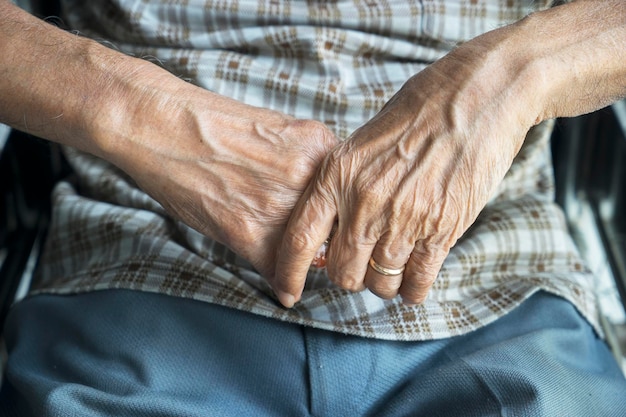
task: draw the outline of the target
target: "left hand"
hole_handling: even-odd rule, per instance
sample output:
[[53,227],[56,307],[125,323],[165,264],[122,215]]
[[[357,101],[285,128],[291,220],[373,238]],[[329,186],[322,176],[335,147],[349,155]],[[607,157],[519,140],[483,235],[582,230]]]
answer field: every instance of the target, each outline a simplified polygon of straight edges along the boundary
[[[289,308],[300,297],[308,268],[317,250],[336,224],[336,231],[329,247],[327,266],[329,278],[342,288],[355,291],[367,288],[384,299],[400,294],[404,302],[412,304],[423,302],[450,249],[476,218],[506,173],[528,130],[537,120],[539,112],[535,112],[533,86],[515,64],[517,60],[504,57],[502,48],[490,49],[489,37],[464,45],[409,80],[376,116],[330,153],[294,210],[283,240],[272,285],[277,294],[284,294],[280,301]],[[387,276],[369,267],[370,258],[381,266],[404,272]]]

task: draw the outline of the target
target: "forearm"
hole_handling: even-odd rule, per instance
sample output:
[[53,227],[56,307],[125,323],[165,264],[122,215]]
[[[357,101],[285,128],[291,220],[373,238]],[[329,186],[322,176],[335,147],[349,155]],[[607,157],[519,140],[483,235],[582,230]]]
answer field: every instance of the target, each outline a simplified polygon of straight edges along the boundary
[[527,50],[532,58],[531,73],[535,80],[542,80],[534,85],[544,90],[534,92],[537,97],[541,99],[537,121],[548,118],[575,116],[596,110],[622,98],[626,97],[626,2],[619,0],[581,0],[532,15],[513,26],[522,48]]
[[[377,115],[331,152],[323,164],[314,184],[300,200],[285,232],[272,285],[284,305],[291,306],[301,296],[309,264],[317,249],[337,224],[330,246],[327,268],[330,279],[343,288],[356,291],[366,287],[386,299],[400,294],[407,303],[421,303],[435,279],[449,250],[474,221],[500,184],[531,127],[544,119],[593,111],[626,94],[626,1],[580,1],[535,14],[517,23],[494,30],[461,45],[411,78]],[[401,271],[381,278],[380,271],[369,267],[370,262]]]
[[[145,136],[139,129],[155,128],[156,122],[165,124],[165,118],[157,116],[167,114],[171,123],[176,113],[173,108],[167,113],[167,104],[163,97],[175,97],[176,89],[192,87],[154,65],[107,48],[91,40],[63,31],[32,16],[5,1],[0,0],[0,107],[0,121],[13,127],[60,143],[70,145],[116,162],[117,154],[122,155],[130,151],[131,140]],[[139,122],[147,113],[156,118],[155,123]]]

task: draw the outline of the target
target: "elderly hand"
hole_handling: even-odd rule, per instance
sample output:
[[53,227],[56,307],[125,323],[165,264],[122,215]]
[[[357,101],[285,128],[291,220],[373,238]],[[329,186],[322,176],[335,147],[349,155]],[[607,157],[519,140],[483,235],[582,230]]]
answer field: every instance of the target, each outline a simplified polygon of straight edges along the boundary
[[[314,121],[298,120],[278,112],[254,107],[198,89],[177,96],[186,97],[187,104],[170,106],[170,117],[145,123],[155,132],[169,132],[150,136],[143,133],[137,136],[146,139],[136,141],[139,152],[123,161],[116,160],[137,182],[140,187],[161,203],[170,214],[202,233],[220,241],[245,258],[264,276],[273,276],[277,248],[293,208],[325,156],[338,142],[332,133],[322,124]],[[147,108],[146,115],[153,113]]]
[[317,249],[336,226],[327,258],[328,276],[341,287],[355,292],[367,288],[384,299],[400,295],[405,303],[419,303],[424,300],[449,250],[475,219],[501,181],[539,112],[534,111],[532,89],[523,67],[523,57],[504,55],[506,48],[497,48],[487,36],[458,49],[409,80],[378,114],[326,157],[316,177],[297,205],[285,234],[272,286],[284,305],[291,307],[301,293],[308,266]]
[[325,156],[338,143],[333,134],[321,123],[295,119],[278,112],[249,106],[191,85],[151,63],[122,54],[86,38],[63,31],[34,17],[7,1],[0,0],[0,51],[3,57],[0,61],[0,121],[42,137],[79,148],[110,161],[129,174],[140,187],[160,203],[174,217],[203,233],[222,242],[247,259],[265,276],[273,276],[277,247],[293,207]]

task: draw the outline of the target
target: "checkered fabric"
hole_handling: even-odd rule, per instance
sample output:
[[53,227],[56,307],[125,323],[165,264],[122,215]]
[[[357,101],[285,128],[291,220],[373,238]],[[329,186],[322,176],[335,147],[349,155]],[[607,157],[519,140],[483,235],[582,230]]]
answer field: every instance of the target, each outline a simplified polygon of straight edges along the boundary
[[[463,334],[500,318],[541,288],[569,299],[598,330],[592,276],[584,266],[571,241],[562,214],[554,203],[549,143],[553,122],[546,122],[530,130],[526,142],[495,196],[473,225],[451,251],[425,304],[405,307],[398,299],[382,300],[367,291],[352,294],[333,285],[322,270],[310,271],[302,299],[292,310],[280,307],[264,279],[244,260],[220,244],[169,218],[159,204],[137,188],[127,176],[106,162],[68,148],[68,156],[79,178],[77,183],[62,182],[55,191],[53,221],[33,293],[71,293],[117,288],[156,292],[214,303],[282,320],[360,336],[394,340],[427,340]],[[177,75],[210,90],[254,105],[272,108],[298,117],[323,121],[342,139],[374,115],[411,75],[416,73],[460,43],[486,31],[517,20],[537,9],[550,6],[548,1],[498,0],[258,0],[64,0],[68,24],[78,31],[134,55],[153,60]]]

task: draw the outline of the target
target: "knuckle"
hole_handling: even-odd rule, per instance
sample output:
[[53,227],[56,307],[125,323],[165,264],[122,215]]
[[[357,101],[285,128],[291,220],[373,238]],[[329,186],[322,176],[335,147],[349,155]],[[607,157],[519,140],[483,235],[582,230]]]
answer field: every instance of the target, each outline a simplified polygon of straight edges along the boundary
[[300,154],[291,159],[291,163],[287,164],[282,171],[285,179],[287,179],[287,184],[293,184],[292,186],[299,191],[305,188],[307,181],[314,175],[315,165],[313,161],[302,154]]
[[307,230],[295,229],[290,229],[285,232],[284,240],[285,244],[284,248],[292,254],[299,254],[308,251],[312,250],[315,245],[315,239],[312,234]]
[[449,245],[445,244],[441,245],[437,244],[431,244],[425,240],[416,244],[409,260],[411,268],[416,271],[416,274],[425,275],[436,275],[439,270],[449,251]]
[[335,284],[341,288],[352,292],[356,292],[360,291],[364,289],[362,279],[358,279],[354,274],[344,274],[340,275],[334,275],[331,279]]
[[330,129],[324,123],[313,120],[301,120],[303,119],[294,121],[294,125],[299,130],[305,131],[310,139],[309,143],[316,145],[320,160],[324,157],[327,152],[339,143],[339,141]]
[[298,128],[298,129],[307,131],[312,137],[325,137],[332,134],[328,128],[325,124],[319,121],[310,119],[298,119],[293,122]]
[[373,257],[378,263],[389,268],[400,268],[406,264],[408,260],[407,251],[403,248],[406,246],[398,245],[387,244],[385,245],[379,245],[383,247],[377,247],[376,252]]

